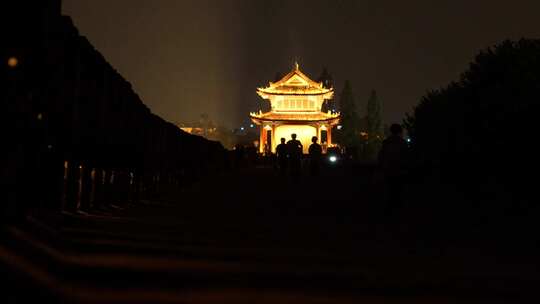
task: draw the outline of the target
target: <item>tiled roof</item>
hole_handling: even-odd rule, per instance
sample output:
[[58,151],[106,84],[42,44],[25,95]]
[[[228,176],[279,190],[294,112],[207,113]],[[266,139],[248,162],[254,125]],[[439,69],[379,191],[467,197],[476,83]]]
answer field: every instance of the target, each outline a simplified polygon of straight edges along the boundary
[[251,117],[255,119],[266,121],[323,121],[335,119],[339,119],[339,114],[335,114],[319,112],[296,112],[298,113],[290,112],[268,112],[264,113],[251,113]]
[[273,95],[315,95],[326,94],[332,92],[333,88],[325,88],[321,82],[319,83],[312,80],[299,69],[298,64],[296,64],[292,71],[287,74],[280,80],[274,83],[270,82],[268,87],[262,88],[258,88],[257,91],[264,99],[266,94]]

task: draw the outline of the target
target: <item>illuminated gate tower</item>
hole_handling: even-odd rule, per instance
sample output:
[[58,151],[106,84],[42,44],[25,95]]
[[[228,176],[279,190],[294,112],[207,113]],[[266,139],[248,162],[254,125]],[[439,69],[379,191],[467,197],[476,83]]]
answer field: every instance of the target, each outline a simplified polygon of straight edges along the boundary
[[339,113],[325,113],[320,110],[325,100],[333,99],[333,88],[325,88],[322,83],[318,83],[312,80],[300,71],[297,62],[292,71],[275,83],[270,82],[268,88],[257,88],[257,93],[264,99],[270,100],[271,110],[265,113],[250,113],[251,120],[260,126],[260,140],[259,151],[263,153],[266,145],[270,147],[273,153],[281,138],[285,138],[288,142],[291,138],[291,134],[295,133],[303,146],[303,152],[307,153],[312,137],[317,136],[324,147],[332,146],[332,127],[339,123]]

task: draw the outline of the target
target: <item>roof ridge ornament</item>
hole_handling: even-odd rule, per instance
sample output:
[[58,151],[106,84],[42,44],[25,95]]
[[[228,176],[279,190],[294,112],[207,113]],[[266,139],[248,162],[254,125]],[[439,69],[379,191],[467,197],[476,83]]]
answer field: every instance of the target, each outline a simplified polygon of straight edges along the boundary
[[326,99],[331,99],[333,94],[333,88],[325,88],[321,82],[315,82],[302,72],[297,61],[295,61],[294,64],[293,69],[279,80],[275,82],[269,82],[268,86],[257,88],[257,93],[264,99],[268,99],[270,95],[324,95]]

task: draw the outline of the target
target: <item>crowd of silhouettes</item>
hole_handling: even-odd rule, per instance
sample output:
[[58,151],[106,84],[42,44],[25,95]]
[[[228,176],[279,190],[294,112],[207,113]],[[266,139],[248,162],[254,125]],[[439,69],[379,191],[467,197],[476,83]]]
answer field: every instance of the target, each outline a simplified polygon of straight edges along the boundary
[[138,201],[141,197],[154,195],[165,187],[175,187],[194,181],[207,174],[223,169],[227,166],[227,154],[221,144],[188,134],[154,114],[146,107],[130,85],[77,30],[69,17],[61,15],[61,1],[10,1],[11,16],[2,19],[2,28],[9,28],[0,48],[1,113],[2,147],[5,156],[1,158],[3,203],[0,215],[14,219],[23,217],[29,209],[45,209],[52,212],[106,210],[111,203]]
[[[277,167],[281,176],[286,176],[288,173],[292,178],[296,178],[300,177],[302,170],[302,163],[304,159],[303,154],[303,144],[297,139],[297,135],[293,133],[290,140],[288,141],[284,138],[280,138],[280,143],[276,147],[276,156],[275,160],[277,163]],[[317,143],[318,139],[315,135],[312,138],[312,143],[308,149],[309,173],[311,176],[315,176],[319,174],[322,160],[322,149],[321,145]]]

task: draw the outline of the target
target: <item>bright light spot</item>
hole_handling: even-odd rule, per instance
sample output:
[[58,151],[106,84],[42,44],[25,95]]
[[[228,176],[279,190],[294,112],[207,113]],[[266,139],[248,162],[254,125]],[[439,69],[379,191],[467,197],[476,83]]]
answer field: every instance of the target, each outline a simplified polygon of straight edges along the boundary
[[407,142],[409,142],[410,144],[411,140],[410,138],[409,138],[407,138]]
[[18,59],[15,57],[10,57],[7,62],[8,66],[12,68],[15,68],[18,64]]
[[339,130],[341,130],[342,129],[342,125],[338,125],[337,128]]
[[240,130],[244,131],[244,127],[241,127]]
[[252,124],[250,124],[250,127],[253,128],[255,126]]
[[337,157],[335,156],[330,156],[329,158],[330,162],[334,162],[333,163],[337,161]]

